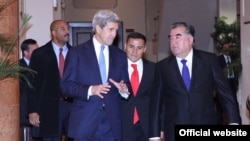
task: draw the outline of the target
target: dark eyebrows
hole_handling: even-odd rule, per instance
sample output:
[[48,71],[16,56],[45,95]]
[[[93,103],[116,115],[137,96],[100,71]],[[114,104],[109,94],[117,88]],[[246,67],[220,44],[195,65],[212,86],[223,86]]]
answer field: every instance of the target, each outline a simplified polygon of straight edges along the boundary
[[[183,35],[179,33],[178,32],[175,36],[176,37],[181,37]],[[169,40],[171,37],[174,37],[170,35],[168,35]]]
[[182,36],[183,35],[179,33],[175,35],[177,36],[178,37]]

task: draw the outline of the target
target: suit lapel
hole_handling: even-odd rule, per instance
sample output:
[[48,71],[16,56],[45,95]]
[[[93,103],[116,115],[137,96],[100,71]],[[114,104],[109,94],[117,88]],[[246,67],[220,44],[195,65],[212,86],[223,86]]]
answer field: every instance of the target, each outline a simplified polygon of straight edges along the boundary
[[194,88],[195,82],[200,82],[198,81],[196,80],[198,79],[202,76],[203,72],[202,68],[200,67],[204,65],[204,62],[203,64],[201,57],[200,59],[199,54],[198,52],[194,50],[193,52],[193,56],[192,69],[192,75],[191,80],[190,91],[192,88],[193,86]]
[[20,61],[20,65],[24,67],[28,67],[28,65],[25,61],[23,57]]
[[48,64],[51,64],[51,66],[48,66],[46,67],[53,68],[52,70],[58,73],[59,78],[60,76],[58,66],[56,55],[53,49],[52,42],[50,42],[44,47],[46,47],[46,51],[45,51],[47,55],[43,57],[48,57],[47,60],[47,62],[52,62]]
[[[112,74],[115,73],[116,73],[115,68],[116,64],[118,63],[116,57],[117,57],[115,52],[114,51],[112,46],[110,46],[108,47],[109,51],[109,65],[108,74],[108,78],[112,78]],[[113,65],[110,65],[111,64]]]
[[[91,63],[88,63],[92,65],[88,66],[89,68],[90,66],[90,70],[93,71],[93,74],[98,74],[96,78],[97,78],[99,83],[101,84],[102,83],[101,76],[98,63],[98,59],[97,59],[94,47],[92,40],[90,40],[87,45],[86,48],[82,48],[87,50],[85,55],[87,60],[89,60],[87,61]],[[85,52],[84,50],[83,52]]]
[[148,90],[143,88],[147,88],[148,86],[147,87],[148,81],[151,81],[147,79],[150,78],[146,76],[150,75],[151,69],[153,69],[148,67],[148,63],[146,61],[142,60],[143,62],[143,67],[142,76],[139,86],[137,93],[137,95],[141,95],[139,94],[144,93],[144,91]]
[[170,63],[169,67],[170,66],[173,68],[168,68],[168,71],[170,72],[166,72],[164,73],[169,73],[170,77],[174,77],[176,79],[173,79],[173,84],[177,85],[175,86],[177,87],[181,87],[182,89],[186,89],[185,83],[184,82],[182,78],[182,76],[179,69],[176,58],[173,56],[172,56],[169,63]]

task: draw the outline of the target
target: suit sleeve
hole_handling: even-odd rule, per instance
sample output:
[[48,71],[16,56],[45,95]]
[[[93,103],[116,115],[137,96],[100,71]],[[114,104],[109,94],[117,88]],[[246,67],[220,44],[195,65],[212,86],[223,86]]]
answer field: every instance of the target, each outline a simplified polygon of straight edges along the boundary
[[[79,68],[79,56],[78,58],[79,52],[80,51],[73,48],[71,48],[68,53],[66,58],[65,63],[64,74],[61,81],[60,88],[63,94],[63,95],[68,96],[74,99],[77,98],[77,99],[86,100],[84,101],[88,100],[87,98],[88,90],[90,86],[88,85],[84,85],[77,81],[77,75],[78,73],[77,68]],[[82,68],[80,69],[84,70],[84,68]],[[86,73],[83,71],[82,71],[82,73]]]
[[240,117],[238,104],[236,95],[233,94],[229,86],[225,76],[222,69],[219,64],[218,60],[215,55],[214,55],[212,59],[211,59],[213,64],[212,65],[213,77],[216,85],[218,96],[219,101],[221,104],[224,112],[225,112],[227,120],[230,123],[241,123]]
[[164,116],[164,112],[161,111],[165,108],[161,107],[164,105],[163,102],[163,95],[161,91],[162,87],[162,83],[160,77],[159,71],[159,67],[157,67],[157,72],[155,77],[156,77],[154,84],[154,86],[153,90],[154,94],[152,94],[150,99],[150,103],[149,114],[150,112],[149,119],[149,138],[156,137],[160,137],[160,131],[162,131],[163,127]]

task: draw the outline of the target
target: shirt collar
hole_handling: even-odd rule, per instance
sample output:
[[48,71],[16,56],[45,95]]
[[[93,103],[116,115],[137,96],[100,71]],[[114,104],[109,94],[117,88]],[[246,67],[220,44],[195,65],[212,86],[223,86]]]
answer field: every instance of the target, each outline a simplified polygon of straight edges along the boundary
[[29,67],[29,64],[30,60],[25,57],[23,57],[24,60]]
[[137,64],[137,66],[142,64],[142,59],[140,59],[136,62],[132,62],[129,58],[128,60],[128,65],[131,66],[131,64]]
[[191,49],[188,55],[184,58],[176,57],[177,61],[179,62],[183,59],[187,60],[187,62],[192,62],[193,54],[193,49]]
[[[52,45],[55,52],[59,53],[59,51],[60,47],[52,41]],[[63,48],[63,52],[68,50],[66,43],[62,48]]]
[[100,47],[101,45],[97,40],[95,36],[93,36],[93,41],[94,47]]

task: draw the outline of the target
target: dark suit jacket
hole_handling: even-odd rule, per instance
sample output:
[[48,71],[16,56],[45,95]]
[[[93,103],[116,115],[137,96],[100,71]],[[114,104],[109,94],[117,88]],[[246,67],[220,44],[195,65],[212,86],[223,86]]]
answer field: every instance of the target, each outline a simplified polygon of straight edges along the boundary
[[[37,112],[40,116],[40,124],[39,128],[35,127],[32,129],[36,131],[36,133],[32,135],[39,137],[58,136],[59,122],[58,116],[59,114],[59,102],[61,93],[59,88],[61,79],[60,76],[58,66],[56,55],[53,49],[52,43],[50,40],[48,43],[41,47],[33,51],[31,58],[30,64],[30,68],[36,71],[37,75],[32,79],[32,84],[35,89],[29,95],[29,113]],[[67,45],[69,49],[71,45]]]
[[[102,84],[102,82],[97,59],[93,43],[91,38],[91,40],[72,48],[69,53],[65,63],[65,70],[61,85],[61,89],[65,95],[72,97],[74,100],[71,111],[70,119],[69,124],[69,136],[74,138],[83,139],[83,138],[87,140],[93,137],[95,133],[101,119],[99,110],[102,108],[103,102],[106,106],[105,110],[108,116],[108,121],[117,140],[117,141],[121,141],[121,112],[120,101],[121,97],[119,93],[117,88],[110,83],[112,87],[108,93],[104,95],[104,100],[96,96],[91,96],[87,99],[88,90],[91,85],[95,85]],[[111,78],[119,83],[122,79],[127,83],[129,83],[129,79],[127,69],[127,58],[125,53],[117,47],[113,46],[109,46],[109,69],[108,78]]]
[[[238,76],[235,72],[234,74],[234,78],[233,78],[228,81],[231,88],[234,94],[238,93],[237,92],[238,86]],[[219,63],[223,70],[224,69],[227,67],[226,59],[225,61],[224,55],[219,55],[218,57]]]
[[165,99],[165,115],[164,119],[165,125],[165,136],[167,141],[174,141],[174,125],[183,124],[195,125],[196,124],[218,124],[217,114],[215,109],[215,105],[213,99],[213,94],[216,87],[218,94],[218,98],[222,105],[223,111],[225,111],[226,117],[229,123],[240,123],[240,117],[239,110],[237,105],[237,101],[234,97],[226,81],[225,77],[221,68],[218,62],[217,56],[213,54],[200,51],[194,49],[193,55],[192,73],[190,91],[187,90],[181,76],[177,63],[175,56],[170,56],[163,60],[158,63],[157,66],[161,79],[161,83],[157,84],[161,87],[159,90],[160,95],[152,97],[152,101],[151,112],[156,112],[156,114],[151,114],[150,130],[150,137],[159,136],[159,120],[160,102],[163,96]]
[[150,96],[154,94],[152,90],[155,79],[156,69],[155,63],[143,59],[143,69],[142,76],[138,91],[136,96],[135,98],[131,89],[130,91],[132,92],[129,99],[123,99],[122,102],[122,115],[123,121],[122,119],[123,131],[123,141],[131,141],[130,137],[133,133],[133,117],[134,107],[136,106],[139,116],[141,125],[145,135],[147,139],[148,138],[148,134],[149,114],[149,106]]
[[[29,88],[25,80],[21,79],[20,80],[20,88],[19,86],[20,90],[20,122],[21,126],[30,126],[29,120],[28,117],[28,96]],[[19,65],[23,67],[27,67],[28,69],[28,66],[23,58],[19,60]],[[26,73],[23,74],[27,77],[28,77],[28,74]]]

